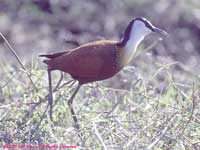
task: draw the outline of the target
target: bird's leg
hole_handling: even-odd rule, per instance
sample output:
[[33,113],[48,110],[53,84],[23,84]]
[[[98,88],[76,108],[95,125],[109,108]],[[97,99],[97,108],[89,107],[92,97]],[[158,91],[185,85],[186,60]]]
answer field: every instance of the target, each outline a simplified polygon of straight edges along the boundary
[[79,130],[80,128],[79,123],[78,125],[78,120],[76,116],[75,112],[73,108],[73,100],[75,97],[77,93],[81,86],[81,84],[79,84],[72,95],[68,101],[68,106],[72,115],[73,120],[75,124],[75,128]]
[[49,86],[49,90],[48,101],[50,108],[49,113],[51,122],[53,120],[52,116],[53,102],[52,89],[52,85],[51,74],[51,70],[48,69],[48,74]]

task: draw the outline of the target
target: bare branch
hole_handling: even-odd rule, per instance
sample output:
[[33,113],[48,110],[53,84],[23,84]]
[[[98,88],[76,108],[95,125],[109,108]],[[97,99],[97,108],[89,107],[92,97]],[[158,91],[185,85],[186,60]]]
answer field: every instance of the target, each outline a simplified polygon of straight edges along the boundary
[[35,90],[37,90],[35,85],[32,79],[30,74],[27,70],[22,62],[21,58],[19,57],[14,49],[10,44],[3,34],[0,32],[0,36],[2,37],[5,42],[5,43],[11,52],[15,57],[19,63],[22,68],[25,72],[32,84]]
[[94,132],[98,139],[102,145],[104,149],[104,150],[108,150],[99,132],[97,128],[95,123],[93,121],[93,125],[95,132]]

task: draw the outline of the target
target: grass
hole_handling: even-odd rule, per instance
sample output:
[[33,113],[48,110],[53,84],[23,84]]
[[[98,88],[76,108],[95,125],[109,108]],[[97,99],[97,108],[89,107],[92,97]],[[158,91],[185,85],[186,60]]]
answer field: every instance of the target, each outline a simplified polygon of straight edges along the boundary
[[[60,85],[61,88],[55,88],[58,82],[60,78],[59,72],[53,72],[53,87],[55,89],[54,96],[55,104],[53,108],[53,112],[54,128],[51,127],[48,114],[49,113],[45,113],[47,108],[48,83],[46,69],[42,68],[38,59],[34,58],[30,64],[24,65],[20,59],[17,60],[20,65],[13,66],[6,63],[2,67],[4,72],[1,76],[0,89],[0,145],[11,144],[43,145],[47,144],[52,145],[77,145],[79,149],[96,150],[102,149],[106,150],[117,149],[134,150],[152,149],[159,150],[178,149],[187,150],[198,149],[200,146],[200,122],[199,111],[200,107],[199,102],[199,77],[182,66],[181,73],[185,80],[189,80],[182,83],[182,77],[179,81],[179,74],[173,70],[178,63],[173,63],[165,65],[155,64],[151,66],[143,65],[139,68],[127,67],[113,79],[83,86],[76,97],[74,103],[74,107],[80,122],[82,135],[84,135],[84,139],[80,139],[77,132],[73,127],[72,118],[67,106],[67,101],[77,84],[72,85],[66,84],[71,78],[66,74]],[[15,58],[19,57],[16,53],[13,53]],[[115,86],[116,80],[120,86]],[[16,51],[9,46],[10,50]]]

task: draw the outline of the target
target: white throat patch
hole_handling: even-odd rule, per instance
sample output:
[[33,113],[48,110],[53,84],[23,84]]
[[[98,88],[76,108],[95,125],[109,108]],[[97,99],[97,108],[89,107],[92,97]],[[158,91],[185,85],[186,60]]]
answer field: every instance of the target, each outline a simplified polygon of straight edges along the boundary
[[128,60],[123,60],[128,62],[125,63],[128,63],[135,54],[138,46],[144,38],[144,37],[152,32],[151,29],[150,29],[147,27],[145,25],[142,21],[136,20],[133,24],[129,39],[126,44],[125,47],[124,58]]

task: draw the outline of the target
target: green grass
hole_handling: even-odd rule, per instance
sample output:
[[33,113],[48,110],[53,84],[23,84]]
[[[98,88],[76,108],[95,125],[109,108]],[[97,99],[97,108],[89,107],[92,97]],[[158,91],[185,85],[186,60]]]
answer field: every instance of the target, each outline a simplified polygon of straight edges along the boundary
[[[165,75],[163,84],[158,89],[159,82],[156,77],[160,74],[160,69],[148,79],[144,79],[144,73],[138,81],[133,77],[140,73],[130,67],[126,68],[114,79],[101,82],[97,85],[91,84],[83,86],[74,101],[74,106],[81,125],[81,132],[85,138],[82,142],[78,136],[78,132],[73,127],[72,118],[67,106],[67,102],[76,85],[70,88],[66,85],[54,93],[54,100],[57,101],[53,110],[53,117],[55,128],[50,127],[48,113],[46,113],[40,126],[37,128],[47,104],[47,100],[38,105],[33,109],[34,104],[27,104],[42,100],[48,93],[47,72],[35,61],[27,68],[31,68],[31,77],[34,83],[36,89],[35,90],[25,72],[21,71],[20,67],[13,68],[9,65],[3,67],[7,71],[1,78],[1,87],[0,91],[1,97],[0,116],[0,125],[1,145],[10,143],[21,144],[25,144],[42,145],[46,144],[55,145],[76,145],[80,144],[85,149],[109,149],[144,149],[149,147],[149,149],[194,149],[196,143],[200,142],[199,111],[199,91],[196,84],[181,85],[174,81],[173,76],[169,69],[164,69]],[[129,77],[128,81],[129,87],[121,88],[112,87],[112,82],[118,78],[119,84],[123,84],[123,80]],[[54,88],[59,78],[59,72],[53,72],[53,80]],[[61,85],[71,78],[67,74],[61,84]],[[105,82],[110,83],[105,86]]]

